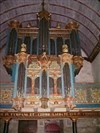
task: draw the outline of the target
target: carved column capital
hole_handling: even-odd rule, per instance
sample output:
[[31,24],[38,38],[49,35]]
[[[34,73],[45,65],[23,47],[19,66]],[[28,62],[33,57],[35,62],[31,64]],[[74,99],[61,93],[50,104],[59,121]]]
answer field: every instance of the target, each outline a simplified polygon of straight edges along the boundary
[[72,64],[73,62],[72,57],[74,56],[68,53],[62,53],[64,54],[60,55],[59,54],[60,60],[64,65],[65,63]]
[[10,123],[8,122],[12,119],[9,117],[4,118],[3,119],[6,123]]
[[78,119],[77,115],[76,117],[73,117],[69,118],[73,121],[71,122],[76,122]]
[[80,69],[83,65],[83,61],[84,59],[80,56],[73,56],[73,63],[77,69]]

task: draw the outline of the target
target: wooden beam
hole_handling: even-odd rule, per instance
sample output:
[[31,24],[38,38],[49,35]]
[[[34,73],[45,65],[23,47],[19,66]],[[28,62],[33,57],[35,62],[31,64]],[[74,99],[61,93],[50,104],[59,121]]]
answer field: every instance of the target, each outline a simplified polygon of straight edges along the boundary
[[22,120],[27,119],[27,120],[34,119],[43,119],[58,118],[63,118],[61,119],[65,118],[69,118],[71,119],[75,118],[76,119],[86,117],[84,118],[89,117],[100,117],[100,111],[69,111],[65,112],[0,112],[0,118],[3,119],[9,119],[7,118],[12,119],[17,119],[21,120],[22,118]]
[[100,51],[100,34],[99,36],[99,40],[97,44],[88,58],[88,61],[92,62],[96,57],[99,53]]

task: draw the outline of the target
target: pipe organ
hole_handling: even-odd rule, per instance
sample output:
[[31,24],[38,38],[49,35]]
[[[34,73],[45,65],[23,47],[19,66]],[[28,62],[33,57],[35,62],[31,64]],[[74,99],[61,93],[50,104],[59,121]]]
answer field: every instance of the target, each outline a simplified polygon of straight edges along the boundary
[[12,81],[14,82],[13,99],[12,98],[13,104],[13,108],[19,111],[24,108],[30,107],[34,108],[34,111],[38,110],[38,108],[47,108],[54,109],[59,107],[71,109],[75,106],[73,103],[75,95],[74,91],[74,80],[75,76],[81,68],[83,64],[83,59],[81,56],[80,42],[78,32],[79,25],[75,22],[71,22],[66,24],[65,28],[61,28],[60,24],[58,22],[57,27],[53,28],[51,26],[51,14],[47,11],[46,11],[44,7],[44,3],[42,3],[42,9],[37,15],[37,27],[33,27],[30,23],[25,28],[18,20],[14,20],[9,23],[9,29],[8,42],[7,46],[6,55],[4,59],[4,65],[7,71],[12,77]]

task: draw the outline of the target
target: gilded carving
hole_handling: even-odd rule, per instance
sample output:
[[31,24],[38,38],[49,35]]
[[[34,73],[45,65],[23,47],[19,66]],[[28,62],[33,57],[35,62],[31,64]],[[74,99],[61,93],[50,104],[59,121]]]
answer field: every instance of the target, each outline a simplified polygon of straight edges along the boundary
[[[86,103],[87,104],[99,104],[100,102],[100,97],[99,99],[100,92],[98,88],[100,87],[98,85],[96,89],[96,86],[89,84],[91,85],[87,87],[87,90],[86,87],[87,86],[83,84],[81,85],[80,83],[80,86],[78,85],[75,90],[75,96],[76,100],[75,103],[82,104]],[[12,96],[13,92],[13,89],[10,89],[14,87],[15,86],[4,86],[0,85],[1,89],[0,93],[1,95],[0,100],[0,104],[10,104],[13,102],[11,101],[13,94]],[[28,105],[32,106],[33,105],[31,101],[33,100],[34,101],[39,102],[40,97],[39,96],[35,94],[33,97],[31,93],[30,96],[28,93],[25,98],[25,103],[29,103]],[[55,101],[59,102],[63,102],[63,100],[60,95],[50,95],[50,97],[49,101],[54,104]],[[86,93],[91,93],[91,97],[89,98],[91,98],[88,102],[87,96],[89,95]],[[87,91],[88,88],[90,90],[88,91]]]
[[0,103],[3,104],[11,104],[12,103],[11,98],[12,100],[12,89],[7,90],[9,89],[1,89],[0,92]]
[[56,28],[61,29],[61,25],[58,21]]
[[78,69],[82,67],[83,65],[83,58],[80,56],[73,56],[73,63],[76,67]]
[[39,61],[33,61],[31,62],[33,63],[29,64],[28,69],[40,70],[41,68],[38,62]]
[[60,107],[64,108],[64,100],[60,94],[54,95],[56,94],[52,95],[51,95],[49,99],[49,105],[51,109],[55,110],[55,108],[62,108]]
[[61,55],[59,55],[60,61],[62,64],[69,63],[67,64],[72,64],[73,62],[72,57],[74,56],[68,53],[68,47],[65,43],[65,45],[63,45],[62,50],[63,50],[63,54]]
[[100,90],[98,89],[92,89],[91,94],[93,104],[94,103],[100,103]]
[[16,61],[16,57],[12,55],[7,55],[7,56],[3,58],[3,63],[7,68],[11,68],[11,67]]
[[39,108],[41,106],[40,103],[40,97],[37,95],[31,95],[33,96],[28,95],[25,99],[24,107],[25,106],[26,107],[30,107]]
[[[49,28],[50,39],[51,38],[55,38],[60,37],[69,38],[70,31],[67,29],[68,30],[64,29],[60,28],[62,29],[58,28]],[[29,28],[19,28],[17,29],[18,33],[19,38],[20,37],[24,37],[23,36],[28,34],[35,38],[37,37],[39,30],[40,29],[36,28],[31,27]]]
[[65,28],[67,29],[74,30],[72,29],[77,30],[78,30],[79,26],[80,25],[76,22],[71,22],[67,24]]
[[60,76],[61,78],[61,72],[60,65],[56,62],[58,61],[52,61],[49,68],[49,77],[53,78],[54,80],[54,95],[57,95],[57,80]]
[[9,27],[13,28],[17,28],[22,27],[22,25],[19,21],[15,20],[11,20],[13,21],[10,21],[9,25],[8,23]]
[[22,111],[20,110],[24,107],[24,103],[25,99],[19,91],[17,97],[13,98],[12,97],[13,104],[12,108],[13,108],[17,111]]
[[41,108],[45,108],[44,109],[48,108],[48,100],[50,99],[43,97],[41,99],[40,97],[41,104]]
[[87,96],[86,89],[82,90],[83,89],[78,89],[76,92],[76,97],[75,95],[76,99],[76,102],[79,103],[87,103],[87,99],[86,98]]
[[23,61],[23,63],[27,61],[27,57],[29,56],[26,52],[26,45],[24,43],[21,45],[21,49],[20,53],[16,54],[16,60],[17,62],[22,63]]
[[42,69],[43,70],[47,70],[51,62],[50,57],[49,58],[46,54],[46,52],[44,52],[43,55],[38,57],[38,62]]
[[39,19],[40,19],[44,18],[48,20],[50,19],[51,15],[49,12],[44,9],[44,6],[45,4],[43,0],[42,5],[42,12],[41,10],[38,14],[37,12],[38,18]]
[[50,14],[48,11],[44,10],[40,12],[36,15],[38,15],[38,19],[40,19],[44,18],[48,20],[50,20],[51,15]]
[[49,69],[58,70],[60,71],[60,66],[56,60],[52,61],[49,67]]
[[75,103],[74,105],[75,99],[76,98],[69,96],[64,99],[65,101],[65,107],[69,108],[67,109],[72,109],[76,107]]

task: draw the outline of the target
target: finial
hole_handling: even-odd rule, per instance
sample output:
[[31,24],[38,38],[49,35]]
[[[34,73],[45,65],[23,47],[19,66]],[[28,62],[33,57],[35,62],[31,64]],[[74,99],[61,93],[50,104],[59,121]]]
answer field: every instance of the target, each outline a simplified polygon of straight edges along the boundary
[[27,25],[27,29],[28,28],[32,27],[31,23],[28,23]]
[[62,44],[62,52],[64,53],[68,53],[68,47],[65,43],[63,46]]
[[21,52],[26,52],[26,44],[22,43],[24,44],[21,44]]
[[61,25],[58,21],[56,28],[60,29],[61,27]]
[[44,0],[42,0],[41,6],[42,4],[42,10],[44,10],[44,4],[45,6]]

